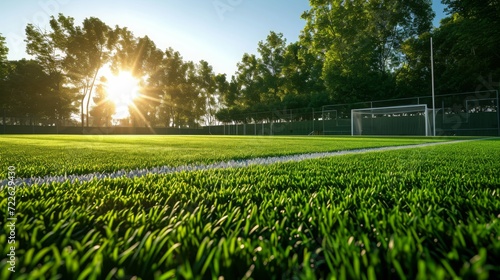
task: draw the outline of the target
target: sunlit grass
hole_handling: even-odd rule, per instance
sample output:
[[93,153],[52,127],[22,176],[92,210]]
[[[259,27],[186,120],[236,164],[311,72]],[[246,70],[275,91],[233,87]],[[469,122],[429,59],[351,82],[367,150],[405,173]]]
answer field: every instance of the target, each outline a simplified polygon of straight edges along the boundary
[[[18,189],[17,225],[18,260],[16,279],[33,279],[43,274],[48,278],[69,279],[83,278],[110,279],[194,279],[243,279],[246,275],[256,279],[291,279],[295,277],[311,279],[459,279],[488,279],[500,274],[497,262],[500,254],[500,141],[484,140],[421,148],[369,153],[245,168],[200,171],[132,178],[108,179],[78,184],[56,183]],[[0,205],[7,205],[7,194],[3,191],[0,195]],[[7,266],[3,266],[0,277],[8,280]],[[0,239],[5,241],[7,232],[0,230]],[[0,220],[5,221],[5,213],[0,211]]]
[[8,166],[16,166],[18,177],[73,174],[84,174],[94,172],[109,172],[123,169],[148,168],[159,166],[175,166],[194,163],[210,163],[225,160],[315,152],[334,151],[373,147],[413,144],[429,142],[450,140],[446,138],[416,138],[406,137],[396,138],[384,137],[380,138],[372,137],[248,137],[222,136],[143,136],[61,135],[2,135],[0,139],[0,176],[5,176]]

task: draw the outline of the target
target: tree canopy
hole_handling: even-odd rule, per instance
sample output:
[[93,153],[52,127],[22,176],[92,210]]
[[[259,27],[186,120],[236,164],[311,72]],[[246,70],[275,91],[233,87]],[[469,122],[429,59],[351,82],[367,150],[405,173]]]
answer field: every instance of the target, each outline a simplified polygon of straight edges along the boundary
[[1,66],[0,74],[4,74],[5,68],[5,63],[7,60],[7,55],[9,50],[7,46],[6,47],[5,37],[2,36],[0,32],[0,68]]

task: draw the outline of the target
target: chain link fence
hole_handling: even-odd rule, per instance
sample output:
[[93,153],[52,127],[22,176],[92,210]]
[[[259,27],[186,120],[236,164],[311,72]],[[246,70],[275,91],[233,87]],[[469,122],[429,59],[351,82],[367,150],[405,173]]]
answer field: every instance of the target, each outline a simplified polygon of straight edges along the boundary
[[[356,109],[425,104],[432,110],[433,101],[431,96],[417,97],[363,102],[347,104],[334,104],[316,108],[287,109],[253,113],[237,116],[238,122],[195,128],[135,127],[118,126],[100,127],[88,127],[82,128],[80,121],[71,119],[63,120],[55,120],[39,118],[35,116],[23,116],[19,117],[7,116],[3,111],[0,117],[0,133],[6,134],[11,133],[56,134],[61,133],[82,134],[182,134],[247,135],[351,135],[351,110]],[[486,90],[456,94],[438,95],[434,97],[435,111],[435,127],[437,136],[453,135],[468,136],[500,136],[500,123],[499,94],[497,90]]]
[[[465,136],[500,136],[500,116],[498,91],[494,90],[480,91],[440,95],[434,97],[435,110],[433,110],[433,96],[426,96],[385,100],[379,100],[346,104],[335,104],[324,106],[320,108],[310,108],[272,111],[249,114],[237,117],[245,122],[224,124],[222,133],[228,135],[319,135],[351,135],[351,109],[375,108],[425,104],[430,110],[430,114],[435,113],[435,124],[436,136],[456,135]],[[220,130],[221,126],[216,128]]]

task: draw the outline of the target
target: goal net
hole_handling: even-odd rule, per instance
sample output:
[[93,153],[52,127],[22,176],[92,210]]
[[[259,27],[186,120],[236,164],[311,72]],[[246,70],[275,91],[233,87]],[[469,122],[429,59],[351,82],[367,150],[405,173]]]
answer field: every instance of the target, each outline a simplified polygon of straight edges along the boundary
[[428,110],[425,103],[420,105],[413,105],[386,107],[355,109],[351,109],[351,135],[414,135],[431,136],[431,130],[432,110]]

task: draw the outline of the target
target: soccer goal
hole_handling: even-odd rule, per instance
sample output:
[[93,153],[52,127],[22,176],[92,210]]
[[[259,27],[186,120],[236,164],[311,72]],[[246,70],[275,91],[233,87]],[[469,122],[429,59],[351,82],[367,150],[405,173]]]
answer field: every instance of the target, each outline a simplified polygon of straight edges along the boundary
[[351,109],[351,135],[414,135],[431,136],[431,119],[430,114],[432,110],[428,110],[426,104],[412,105],[386,107],[355,109]]

